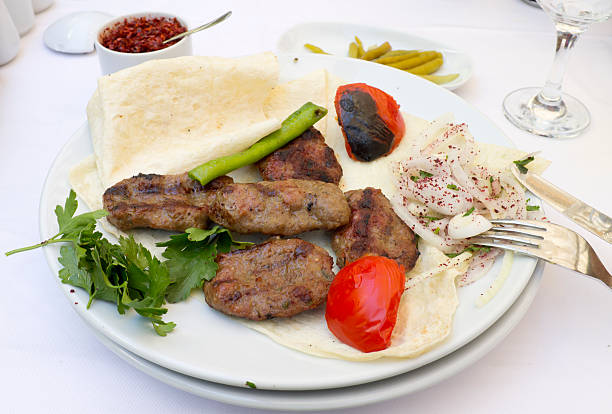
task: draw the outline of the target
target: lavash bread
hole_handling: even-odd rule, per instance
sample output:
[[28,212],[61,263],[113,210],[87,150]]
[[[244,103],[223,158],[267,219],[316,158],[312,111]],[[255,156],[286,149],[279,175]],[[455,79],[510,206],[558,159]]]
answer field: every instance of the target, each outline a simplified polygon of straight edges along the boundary
[[183,172],[211,159],[243,150],[264,136],[280,127],[281,119],[268,117],[264,112],[263,104],[278,80],[278,62],[272,52],[238,58],[200,57],[192,56],[150,61],[100,78],[97,89],[87,107],[88,120],[100,179],[105,189],[123,179],[141,173],[173,174]]

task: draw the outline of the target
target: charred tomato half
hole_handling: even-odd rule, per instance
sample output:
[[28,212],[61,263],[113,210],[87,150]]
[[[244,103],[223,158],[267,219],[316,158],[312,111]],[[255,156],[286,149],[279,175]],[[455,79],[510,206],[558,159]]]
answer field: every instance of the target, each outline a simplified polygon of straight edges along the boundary
[[337,115],[345,140],[345,145],[348,155],[353,159],[360,161],[371,161],[388,154],[394,150],[400,142],[405,132],[405,124],[398,105],[392,96],[379,89],[363,83],[355,83],[341,86],[337,89],[335,100],[335,107]]

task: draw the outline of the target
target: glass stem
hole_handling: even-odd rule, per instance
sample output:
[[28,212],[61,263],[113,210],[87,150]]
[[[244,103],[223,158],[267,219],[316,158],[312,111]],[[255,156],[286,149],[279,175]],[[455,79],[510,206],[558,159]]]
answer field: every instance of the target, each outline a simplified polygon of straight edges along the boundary
[[[578,34],[567,31],[557,27],[557,38],[555,58],[546,83],[541,91],[536,98],[540,104],[545,105],[550,110],[556,109],[562,112],[566,110],[561,98],[562,92],[561,93],[562,82],[571,50],[579,36]],[[564,115],[560,113],[559,115]]]

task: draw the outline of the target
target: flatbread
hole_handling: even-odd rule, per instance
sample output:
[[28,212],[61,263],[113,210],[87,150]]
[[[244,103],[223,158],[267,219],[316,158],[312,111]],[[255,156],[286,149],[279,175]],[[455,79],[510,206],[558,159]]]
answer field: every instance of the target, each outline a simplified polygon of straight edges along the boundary
[[279,128],[281,119],[268,117],[264,112],[263,103],[277,83],[279,70],[276,58],[271,52],[238,58],[201,57],[193,56],[151,61],[99,78],[97,89],[87,107],[88,120],[99,174],[103,187],[107,188],[120,180],[142,172],[168,174],[183,172],[211,159],[240,151],[247,148],[262,137]]
[[356,361],[369,361],[385,357],[406,358],[415,358],[447,339],[452,330],[453,319],[458,303],[455,278],[467,269],[467,259],[458,266],[447,268],[438,265],[449,260],[446,256],[433,247],[425,244],[419,246],[421,254],[414,269],[408,274],[409,279],[434,268],[445,269],[437,274],[424,280],[404,292],[400,303],[396,325],[392,335],[390,347],[384,350],[368,353],[364,353],[341,342],[328,330],[324,316],[325,310],[321,308],[305,312],[288,319],[274,319],[263,321],[238,320],[243,324],[270,337],[277,342],[290,348],[312,355]]
[[[279,85],[273,88],[270,94],[264,104],[264,111],[268,117],[284,120],[297,109],[307,102],[311,102],[320,106],[327,107],[327,71],[323,69],[312,72],[305,76]],[[323,137],[327,135],[326,131],[327,127],[327,117],[325,117],[313,125],[322,133]],[[330,115],[333,108],[328,108]]]
[[[510,173],[510,167],[514,161],[525,157],[528,153],[514,148],[510,148],[493,144],[480,142],[476,142],[478,152],[474,160],[474,164],[480,165],[487,168],[490,171],[502,171]],[[528,169],[535,173],[540,174],[550,166],[551,162],[537,155],[534,160],[527,165]]]

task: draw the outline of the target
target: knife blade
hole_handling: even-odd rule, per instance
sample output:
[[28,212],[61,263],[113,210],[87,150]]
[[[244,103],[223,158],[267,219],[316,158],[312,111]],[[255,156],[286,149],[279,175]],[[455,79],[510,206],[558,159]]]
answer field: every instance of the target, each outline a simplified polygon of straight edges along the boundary
[[511,170],[517,180],[534,194],[552,206],[557,210],[576,223],[609,243],[612,243],[612,218],[581,201],[547,181],[537,174],[531,172],[521,173],[516,165],[512,165]]

